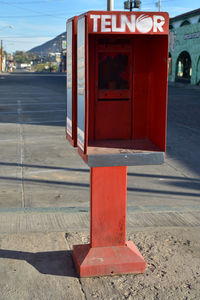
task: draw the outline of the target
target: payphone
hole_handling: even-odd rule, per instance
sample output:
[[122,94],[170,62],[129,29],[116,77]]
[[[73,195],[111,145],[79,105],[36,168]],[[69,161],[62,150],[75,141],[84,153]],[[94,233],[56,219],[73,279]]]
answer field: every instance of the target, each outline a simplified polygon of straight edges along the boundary
[[168,45],[168,13],[120,12],[98,12],[93,11],[78,17],[77,79],[78,83],[77,100],[77,139],[79,153],[87,164],[91,167],[110,166],[120,166],[154,164],[161,164],[164,160],[164,154],[166,147],[166,117],[167,95],[167,67]]
[[166,129],[168,38],[169,17],[167,13],[155,12],[146,12],[90,11],[78,17],[77,22],[77,141],[78,153],[91,169],[90,176],[91,202],[91,216],[90,244],[74,246],[73,255],[78,272],[81,277],[116,274],[145,272],[146,263],[133,242],[126,242],[126,201],[127,179],[127,166],[155,164],[163,164],[166,147]]

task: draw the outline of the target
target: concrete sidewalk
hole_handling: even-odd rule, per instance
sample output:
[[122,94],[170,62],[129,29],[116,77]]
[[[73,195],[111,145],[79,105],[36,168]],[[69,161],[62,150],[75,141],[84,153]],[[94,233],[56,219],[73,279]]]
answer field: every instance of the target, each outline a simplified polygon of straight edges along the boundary
[[[24,212],[17,212],[13,213],[9,212],[0,213],[0,233],[18,233],[16,234],[47,232],[61,232],[66,231],[70,233],[86,231],[89,235],[90,215],[86,208],[82,208],[82,211],[74,209],[63,209],[65,212],[58,211],[54,212],[50,210],[42,212],[41,210],[27,210]],[[151,208],[151,210],[145,211],[139,208],[133,207],[128,207],[127,212],[127,231],[138,230],[142,228],[149,228],[184,227],[193,227],[200,226],[200,209],[197,205],[196,209],[188,207],[184,211],[177,207],[173,211],[163,207],[162,211]]]

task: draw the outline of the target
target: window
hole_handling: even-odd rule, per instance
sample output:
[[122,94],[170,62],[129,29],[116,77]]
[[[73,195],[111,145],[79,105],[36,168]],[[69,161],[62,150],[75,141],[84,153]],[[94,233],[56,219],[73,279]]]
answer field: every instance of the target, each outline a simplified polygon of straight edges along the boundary
[[107,52],[100,52],[98,56],[98,88],[102,90],[125,90],[129,89],[129,57],[127,53]]
[[188,25],[190,25],[190,22],[187,20],[186,20],[182,22],[180,26],[181,27]]

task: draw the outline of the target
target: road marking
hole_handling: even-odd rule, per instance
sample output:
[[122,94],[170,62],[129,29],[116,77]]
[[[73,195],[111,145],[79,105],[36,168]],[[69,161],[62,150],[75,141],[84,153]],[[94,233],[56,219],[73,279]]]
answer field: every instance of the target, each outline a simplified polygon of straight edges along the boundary
[[8,139],[2,140],[1,138],[0,142],[16,142],[17,139],[16,138],[14,139]]
[[[47,105],[65,105],[65,103],[61,103],[57,102],[56,103],[46,102],[41,103],[41,102],[39,103],[21,103],[22,106],[32,106],[36,105],[40,106]],[[0,106],[14,106],[18,104],[16,103],[8,103],[10,104],[6,103],[1,103]]]
[[58,170],[40,170],[38,171],[28,171],[23,173],[26,175],[30,175],[43,173],[47,173],[58,172]]
[[21,105],[21,101],[19,100],[17,101],[18,107],[17,111],[18,115],[18,122],[17,126],[18,130],[17,129],[18,135],[18,178],[22,179],[21,180],[21,205],[23,209],[25,207],[24,190],[24,182],[23,177],[24,179],[23,168],[23,164],[24,148],[23,131],[23,123],[21,111],[22,111]]
[[[36,141],[41,140],[48,140],[48,139],[52,140],[53,137],[53,140],[57,139],[61,139],[62,137],[62,140],[64,135],[59,135],[53,136],[53,135],[51,136],[42,136],[44,137],[39,136],[31,137],[27,136],[26,138],[29,142],[33,142],[31,141],[35,142],[36,139]],[[3,142],[1,143],[6,142],[16,142],[17,140],[17,136],[16,138],[10,139],[0,139],[0,143]]]
[[[45,123],[43,124],[47,123],[51,124],[52,123],[61,123],[66,122],[65,118],[64,120],[52,120],[42,121],[38,121],[24,122],[24,124],[34,124],[32,125],[37,124],[41,124]],[[0,123],[0,126],[5,126],[12,125],[12,126],[16,124],[14,123]]]
[[61,74],[41,74],[35,73],[37,74],[24,73],[26,74],[22,73],[23,74],[18,73],[14,73],[10,76],[15,77],[25,77],[26,79],[27,75],[29,77],[37,77],[35,78],[40,77],[66,77],[66,74],[65,73]]
[[[23,114],[36,113],[44,113],[55,112],[53,113],[58,112],[64,112],[63,108],[62,110],[46,110],[36,111],[38,110],[30,111],[23,111]],[[11,114],[13,115],[18,114],[18,109],[17,112],[12,112],[8,111],[0,112],[0,116],[2,114]]]
[[54,123],[61,123],[66,122],[65,118],[64,120],[51,120],[43,121],[39,121],[25,122],[25,124],[42,124],[45,123],[43,124],[47,123],[51,123],[49,124]]

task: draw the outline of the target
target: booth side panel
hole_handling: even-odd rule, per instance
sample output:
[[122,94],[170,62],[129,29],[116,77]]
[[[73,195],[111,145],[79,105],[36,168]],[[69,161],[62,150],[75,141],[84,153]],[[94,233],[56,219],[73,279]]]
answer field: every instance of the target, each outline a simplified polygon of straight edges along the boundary
[[88,134],[89,116],[89,78],[89,46],[88,27],[88,17],[85,17],[85,129],[84,154],[88,153],[87,152],[88,142]]
[[148,43],[149,37],[143,37],[139,36],[134,38],[134,58],[133,79],[134,77],[133,84],[133,138],[136,139],[147,138],[147,113],[148,83],[149,61],[148,47]]
[[81,17],[83,18],[78,19],[77,24],[77,144],[80,150],[84,153],[85,153],[85,117],[86,117],[85,113],[86,105],[85,101],[86,97],[86,80],[85,76],[86,72],[86,66],[85,62],[86,52],[85,45],[86,47],[85,34],[85,16]]
[[149,136],[150,140],[158,146],[162,151],[166,151],[166,134],[167,112],[167,77],[168,67],[167,63],[168,53],[168,36],[152,36],[151,39],[151,68],[149,86],[149,107],[150,105],[149,114]]
[[72,143],[73,143],[72,138],[72,129],[73,125],[72,114],[72,109],[73,93],[72,89],[73,85],[73,77],[72,73],[73,69],[73,62],[72,64],[73,57],[73,47],[72,43],[73,37],[73,26],[72,21],[68,22],[67,23],[67,69],[67,76],[66,80],[67,92],[67,106],[66,125],[66,136],[68,140]]
[[72,73],[73,91],[72,98],[73,96],[72,105],[72,113],[73,123],[72,132],[72,136],[74,143],[75,148],[77,145],[77,18],[75,18],[73,22],[73,38],[72,42],[73,48],[73,53],[72,68],[73,72]]

